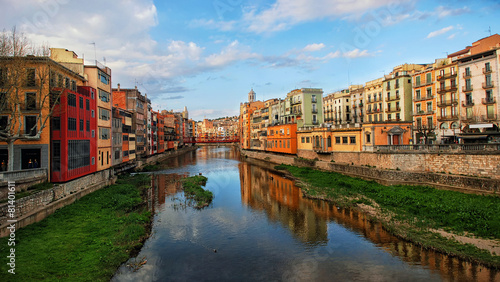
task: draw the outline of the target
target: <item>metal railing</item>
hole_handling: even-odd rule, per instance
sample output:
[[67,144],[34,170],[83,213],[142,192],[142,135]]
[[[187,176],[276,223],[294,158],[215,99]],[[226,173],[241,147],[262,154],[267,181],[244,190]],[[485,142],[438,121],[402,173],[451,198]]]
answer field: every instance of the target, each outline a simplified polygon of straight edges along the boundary
[[500,144],[433,144],[429,145],[421,144],[417,144],[413,145],[380,145],[374,146],[374,151],[383,152],[441,152],[445,151],[452,152],[458,152],[465,151],[469,152],[488,151],[496,151],[500,152]]

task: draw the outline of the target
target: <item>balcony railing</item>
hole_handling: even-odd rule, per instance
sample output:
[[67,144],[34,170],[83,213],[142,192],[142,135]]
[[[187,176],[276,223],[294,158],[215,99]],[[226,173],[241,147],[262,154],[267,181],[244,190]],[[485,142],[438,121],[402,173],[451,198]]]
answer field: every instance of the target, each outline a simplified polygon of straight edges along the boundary
[[422,81],[419,83],[415,83],[413,84],[413,88],[421,87],[429,85],[434,83],[434,82],[432,79],[428,81]]
[[488,115],[483,115],[482,117],[482,121],[486,121],[485,122],[489,121],[493,121],[497,120],[497,115],[495,114],[490,114]]
[[312,103],[316,103],[317,101],[317,100],[314,96],[311,100]]
[[318,109],[312,109],[312,113],[318,113]]
[[491,104],[497,103],[496,102],[496,98],[494,97],[488,97],[486,98],[482,98],[482,104],[486,105]]
[[471,77],[471,73],[469,72],[464,72],[463,74],[463,78],[465,78],[466,79]]
[[493,81],[489,82],[486,82],[482,83],[482,88],[485,89],[489,89],[494,87],[494,85]]
[[450,100],[441,100],[437,102],[437,106],[440,107],[444,107],[449,106],[456,105],[458,104],[458,100],[456,99],[452,99]]
[[444,93],[448,92],[455,91],[457,90],[457,86],[455,85],[450,85],[452,86],[441,87],[443,88],[438,88],[437,92],[440,93]]
[[390,109],[387,109],[386,111],[387,113],[400,112],[401,110],[401,108],[399,107],[394,107]]
[[415,98],[414,100],[415,102],[427,100],[433,99],[435,96],[433,95],[429,95],[431,96],[422,96],[418,98]]
[[447,74],[445,73],[444,75],[440,75],[436,78],[440,81],[440,80],[444,80],[456,77],[458,75],[455,73],[447,73]]
[[392,152],[396,151],[411,152],[440,152],[447,151],[451,152],[456,151],[500,151],[500,146],[497,144],[435,144],[429,145],[420,144],[416,145],[382,145],[374,146],[374,152]]
[[396,100],[400,100],[400,96],[398,95],[394,96],[386,97],[386,102],[394,101]]
[[474,106],[474,102],[472,101],[463,101],[462,104],[463,107],[470,107]]
[[471,85],[467,85],[462,87],[462,92],[469,92],[473,90],[473,86]]
[[427,111],[420,110],[413,114],[413,116],[425,115],[429,115],[434,114],[434,111],[433,110]]
[[437,120],[440,121],[453,121],[458,120],[458,115],[447,115],[445,116],[438,116]]
[[482,69],[483,73],[484,74],[488,74],[492,72],[491,66],[490,68],[484,68]]

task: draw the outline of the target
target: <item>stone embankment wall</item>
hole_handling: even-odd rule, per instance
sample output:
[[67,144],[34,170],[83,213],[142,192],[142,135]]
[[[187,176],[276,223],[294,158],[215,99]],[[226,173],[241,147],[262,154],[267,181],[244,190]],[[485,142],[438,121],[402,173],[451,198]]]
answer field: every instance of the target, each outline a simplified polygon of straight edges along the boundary
[[[60,208],[70,204],[84,196],[114,183],[116,179],[113,169],[101,171],[61,184],[55,184],[53,188],[41,191],[35,194],[15,200],[15,216],[17,221],[15,224],[17,229],[21,228],[33,223],[40,221]],[[162,154],[156,155],[144,160],[144,165],[150,163],[162,160],[180,155],[190,151],[196,150],[196,146],[185,147],[175,151],[166,152]],[[9,202],[0,204],[0,238],[11,234],[6,228],[11,224],[6,221],[12,219],[8,217]]]
[[[478,155],[470,155],[466,158],[451,157],[450,155],[436,154],[432,157],[434,163],[448,163],[439,167],[441,169],[432,171],[424,169],[429,165],[424,165],[427,159],[421,154],[395,154],[363,153],[333,153],[337,156],[327,155],[310,154],[305,151],[299,152],[299,157],[292,155],[285,155],[263,152],[242,150],[242,156],[279,164],[284,164],[310,167],[344,174],[369,180],[374,180],[385,185],[407,184],[412,185],[427,185],[439,188],[458,190],[464,192],[498,193],[500,189],[500,180],[498,176],[489,178],[481,177],[492,171],[497,171],[500,161],[493,158],[498,156]],[[477,171],[477,176],[459,175],[471,171]],[[477,164],[467,163],[460,164],[460,160],[467,162],[477,161]],[[465,167],[462,171],[459,166]],[[489,158],[494,164],[490,163]]]
[[335,152],[331,154],[318,154],[313,151],[299,150],[298,157],[310,159],[318,159],[322,161],[361,166],[372,166],[384,169],[399,169],[404,171],[419,172],[429,172],[468,176],[492,178],[493,179],[500,179],[500,155],[496,154],[476,153],[475,154],[469,153],[408,153],[397,152],[393,153],[363,152]]

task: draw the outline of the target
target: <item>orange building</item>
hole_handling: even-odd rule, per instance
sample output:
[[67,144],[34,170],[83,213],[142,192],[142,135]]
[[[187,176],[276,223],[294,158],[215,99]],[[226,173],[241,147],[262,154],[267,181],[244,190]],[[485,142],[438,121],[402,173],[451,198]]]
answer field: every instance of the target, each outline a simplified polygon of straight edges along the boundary
[[362,129],[362,142],[364,151],[373,151],[374,146],[383,145],[398,145],[409,144],[412,137],[411,130],[412,122],[406,122],[400,121],[402,122],[367,123],[363,124]]
[[287,124],[272,126],[267,127],[267,138],[266,151],[293,154],[297,154],[297,123]]
[[435,65],[430,65],[422,71],[414,73],[412,77],[413,81],[413,122],[414,136],[413,136],[415,143],[422,143],[431,144],[437,139],[434,132],[437,127],[437,115],[436,79],[436,72]]
[[[50,171],[51,167],[50,160],[50,143],[51,125],[49,117],[53,102],[59,100],[61,95],[69,92],[77,93],[77,86],[83,85],[85,78],[47,57],[2,57],[0,69],[0,131],[3,132],[0,144],[0,157],[3,169],[16,170],[35,168],[46,168]],[[7,139],[15,140],[9,152]],[[22,137],[16,140],[15,136]]]

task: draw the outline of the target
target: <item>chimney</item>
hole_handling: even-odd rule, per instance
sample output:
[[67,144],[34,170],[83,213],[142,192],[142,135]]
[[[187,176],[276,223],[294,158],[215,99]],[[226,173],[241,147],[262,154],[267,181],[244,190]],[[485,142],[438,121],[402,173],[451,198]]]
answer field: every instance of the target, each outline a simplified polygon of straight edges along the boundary
[[117,91],[120,91],[120,83],[118,83],[117,86]]
[[135,86],[135,90],[137,90],[138,89],[136,84]]

